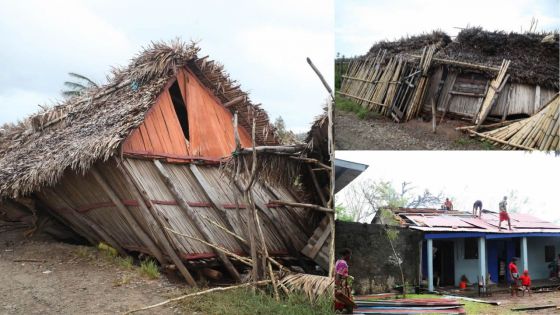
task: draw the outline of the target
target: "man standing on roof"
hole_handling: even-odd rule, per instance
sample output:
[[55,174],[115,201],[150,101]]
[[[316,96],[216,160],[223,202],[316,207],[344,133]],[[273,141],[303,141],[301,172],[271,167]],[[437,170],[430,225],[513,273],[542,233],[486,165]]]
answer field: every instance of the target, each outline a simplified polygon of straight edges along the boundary
[[451,201],[451,200],[448,199],[450,198],[446,198],[446,199],[443,205],[443,209],[449,211],[453,210],[453,205]]
[[511,223],[510,218],[507,211],[507,198],[505,195],[503,199],[499,204],[499,211],[500,209],[499,218],[499,230],[501,230],[501,225],[502,221],[507,221],[508,223],[509,230],[513,230],[511,228]]
[[[483,206],[482,201],[478,200],[473,204],[473,215],[480,218],[481,217],[482,209]],[[477,213],[477,209],[478,211],[478,216]]]

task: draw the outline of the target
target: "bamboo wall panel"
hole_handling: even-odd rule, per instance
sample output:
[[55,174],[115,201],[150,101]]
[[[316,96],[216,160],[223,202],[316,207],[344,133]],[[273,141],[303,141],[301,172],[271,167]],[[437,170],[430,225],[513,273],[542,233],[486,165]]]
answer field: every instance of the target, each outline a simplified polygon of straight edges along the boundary
[[533,115],[554,98],[557,92],[551,89],[544,88],[540,87],[540,97],[538,106],[535,106],[535,97],[536,85],[531,85],[515,83],[511,84],[507,84],[504,89],[505,91],[501,93],[496,104],[491,111],[491,115],[501,116],[504,110],[504,107],[507,107],[507,115],[512,115],[525,114],[529,116]]
[[[189,131],[189,142],[185,138],[168,89],[164,90],[148,113],[143,123],[130,134],[123,146],[123,153],[143,153],[151,155],[165,153],[186,156],[196,156],[214,158],[228,156],[234,149],[232,114],[220,102],[191,72],[182,69],[178,72],[177,81],[187,108]],[[239,130],[242,146],[251,147],[251,139],[248,132],[240,126]]]
[[[203,218],[207,218],[225,227],[230,222],[234,231],[245,231],[249,211],[245,209],[235,210],[235,202],[232,187],[221,171],[215,166],[196,166],[210,187],[205,187],[207,194],[212,197],[208,198],[188,165],[162,163],[170,175],[179,192],[193,210],[206,223],[206,228],[219,240],[219,244],[234,252],[243,253],[238,241],[233,237]],[[264,190],[261,184],[256,183],[254,190],[255,203],[267,213],[260,215],[263,226],[263,231],[269,252],[276,254],[289,252],[282,240],[287,237],[295,239],[294,245],[298,251],[304,246],[312,232],[312,228],[304,223],[310,215],[310,211],[301,209],[289,210],[283,207],[267,208],[268,201],[277,198]],[[159,200],[174,200],[158,173],[152,161],[127,158],[125,162],[135,179],[148,194],[150,199]],[[177,205],[157,204],[153,206],[166,218],[172,228],[182,233],[199,238],[203,238],[196,228]],[[180,250],[181,257],[192,258],[203,256],[214,256],[211,249],[197,241],[175,235],[173,241]],[[277,192],[284,200],[297,201],[280,187]],[[283,224],[286,229],[277,229],[277,224]],[[290,233],[288,237],[277,233]],[[244,207],[244,201],[240,200],[240,206]],[[212,202],[216,201],[216,207]]]

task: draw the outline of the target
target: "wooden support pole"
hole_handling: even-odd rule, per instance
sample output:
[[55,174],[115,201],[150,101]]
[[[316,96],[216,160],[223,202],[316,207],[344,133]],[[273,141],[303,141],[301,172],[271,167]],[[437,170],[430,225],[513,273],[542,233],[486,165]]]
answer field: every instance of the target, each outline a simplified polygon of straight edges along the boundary
[[[172,181],[169,174],[159,160],[154,160],[154,164],[158,172],[164,183],[173,196],[177,202],[179,206],[189,218],[197,228],[203,237],[211,243],[216,243],[214,239],[212,234],[207,231],[206,230],[202,222],[182,197]],[[223,253],[219,251],[215,251],[218,256],[223,263],[225,268],[226,268],[235,281],[240,282],[241,279],[239,274],[227,256]]]
[[89,170],[95,179],[118,209],[120,210],[120,214],[122,214],[126,221],[139,239],[145,244],[150,252],[162,265],[165,264],[164,256],[163,255],[157,246],[146,232],[142,228],[130,212],[127,207],[123,204],[121,200],[105,180],[99,171],[94,167]]
[[321,201],[322,205],[326,207],[327,205],[327,201],[322,190],[321,189],[314,172],[313,171],[309,165],[307,165],[307,169],[308,169],[310,176],[311,174],[312,181]]
[[156,211],[150,201],[146,192],[142,190],[131,175],[131,173],[128,169],[126,162],[123,162],[124,176],[123,176],[131,188],[134,198],[138,200],[139,206],[145,214],[150,214],[158,225],[159,230],[163,232],[164,239],[160,238],[160,242],[171,259],[172,261],[177,267],[179,271],[190,286],[197,287],[196,282],[176,252],[172,245],[172,240],[165,227],[165,223],[163,219]]
[[312,204],[298,203],[294,202],[290,202],[278,200],[270,200],[269,203],[274,204],[292,206],[292,207],[307,208],[323,212],[332,213],[334,213],[334,210],[329,208],[324,207]]

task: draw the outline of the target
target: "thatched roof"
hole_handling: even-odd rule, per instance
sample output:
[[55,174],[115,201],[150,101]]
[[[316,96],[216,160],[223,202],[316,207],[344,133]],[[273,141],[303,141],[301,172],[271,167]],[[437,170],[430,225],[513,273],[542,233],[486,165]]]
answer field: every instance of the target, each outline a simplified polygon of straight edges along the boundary
[[386,49],[388,53],[393,54],[402,53],[419,55],[423,47],[434,44],[437,50],[435,57],[499,67],[504,59],[508,59],[512,62],[508,72],[511,76],[510,80],[515,83],[538,84],[544,87],[554,88],[558,89],[559,69],[559,36],[558,32],[548,33],[509,33],[494,31],[495,32],[486,31],[479,27],[463,29],[452,42],[448,35],[440,31],[436,31],[432,33],[404,38],[391,42],[384,41],[374,44],[368,53],[370,55],[375,55],[379,50]]
[[168,81],[173,78],[178,68],[187,67],[224,103],[244,96],[244,100],[227,108],[239,112],[239,124],[249,130],[254,116],[256,121],[256,141],[258,145],[276,145],[277,141],[266,112],[257,105],[252,104],[246,93],[242,91],[236,81],[231,80],[221,65],[204,57],[200,58],[196,55],[200,50],[194,43],[188,44],[178,40],[170,43],[157,42],[152,44],[133,59],[127,67],[120,69],[114,69],[107,83],[101,87],[88,89],[83,95],[69,99],[28,118],[17,124],[6,124],[0,128],[0,198],[15,197],[28,194],[48,184],[54,184],[68,167],[84,173],[96,160],[106,160],[117,153],[121,144],[133,130],[141,124],[145,116]]

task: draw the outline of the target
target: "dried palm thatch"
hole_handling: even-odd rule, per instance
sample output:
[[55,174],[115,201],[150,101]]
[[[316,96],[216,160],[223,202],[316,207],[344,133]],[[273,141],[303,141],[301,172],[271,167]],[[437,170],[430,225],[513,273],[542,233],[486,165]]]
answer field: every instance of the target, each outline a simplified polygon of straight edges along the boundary
[[274,145],[278,143],[272,126],[265,111],[251,102],[247,94],[240,89],[240,85],[229,76],[217,62],[211,61],[206,57],[199,58],[197,54],[200,49],[197,45],[177,40],[169,43],[161,42],[153,43],[131,61],[130,65],[121,69],[114,69],[106,84],[99,87],[90,87],[77,96],[45,109],[17,124],[7,124],[0,127],[0,198],[13,198],[31,193],[46,185],[52,185],[57,182],[67,168],[84,173],[98,160],[105,161],[117,154],[121,145],[130,133],[143,122],[145,116],[168,81],[172,79],[179,68],[186,67],[192,71],[215,96],[233,112],[238,112],[240,125],[249,130],[254,119],[256,127],[255,141],[259,145]]
[[558,95],[541,109],[538,113],[533,116],[513,123],[504,127],[483,133],[477,133],[471,130],[469,132],[495,143],[505,149],[543,150],[547,151],[551,150],[560,151],[560,98]]
[[420,55],[424,46],[435,45],[437,52],[433,57],[470,63],[483,64],[488,66],[499,67],[503,60],[507,59],[513,61],[510,70],[512,83],[538,84],[544,87],[558,89],[559,55],[559,32],[527,33],[508,33],[497,31],[487,31],[479,27],[472,27],[461,30],[453,41],[448,35],[440,31],[403,38],[393,41],[380,41],[373,45],[366,56],[373,59],[380,50],[386,50],[389,57],[402,53],[412,55]]
[[309,300],[313,303],[319,300],[319,298],[326,296],[334,296],[334,279],[335,278],[315,275],[297,273],[299,274],[289,274],[280,279],[279,285],[286,288],[290,293],[302,293],[309,298]]

